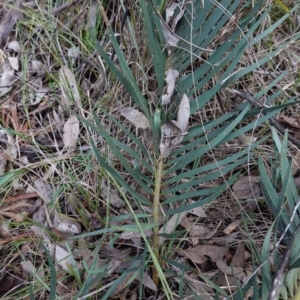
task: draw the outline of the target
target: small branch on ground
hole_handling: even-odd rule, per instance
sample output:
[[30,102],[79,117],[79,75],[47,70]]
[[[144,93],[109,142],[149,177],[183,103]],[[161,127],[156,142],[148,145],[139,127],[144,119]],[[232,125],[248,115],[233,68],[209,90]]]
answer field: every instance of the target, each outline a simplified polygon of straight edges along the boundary
[[[226,92],[227,91],[236,95],[250,102],[257,107],[261,109],[268,108],[270,107],[264,104],[259,100],[252,95],[248,93],[239,92],[239,91],[232,89],[226,88]],[[275,117],[271,117],[269,120],[271,124],[272,125],[282,134],[284,135],[285,131],[285,130],[280,124]],[[288,133],[288,140],[300,148],[300,141]]]

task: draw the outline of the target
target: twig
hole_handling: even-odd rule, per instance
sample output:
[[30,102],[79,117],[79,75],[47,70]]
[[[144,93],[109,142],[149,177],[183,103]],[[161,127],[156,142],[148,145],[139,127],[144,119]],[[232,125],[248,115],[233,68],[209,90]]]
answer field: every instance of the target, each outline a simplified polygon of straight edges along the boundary
[[[232,89],[226,88],[225,90],[234,94],[242,98],[247,100],[259,108],[264,109],[264,108],[268,108],[270,107],[262,103],[256,98],[252,95],[248,93],[239,92],[239,91]],[[270,117],[269,122],[270,120],[271,125],[273,125],[280,133],[284,135],[285,134],[285,130],[280,124],[275,117]],[[288,140],[300,148],[300,141],[288,133]]]
[[300,224],[298,224],[291,238],[291,239],[290,243],[288,247],[285,251],[282,258],[274,277],[272,286],[269,294],[267,300],[277,300],[284,277],[286,273],[286,269],[288,265],[291,251],[294,241],[300,227]]
[[[286,233],[289,229],[292,224],[295,214],[297,213],[300,202],[298,202],[294,209],[288,224],[285,229],[285,230],[281,236],[278,241],[273,248],[269,255],[267,259],[261,263],[246,281],[243,286],[246,286],[250,279],[258,273],[261,268],[265,265],[274,254],[277,249],[278,248]],[[292,242],[295,237],[297,231],[300,225],[300,224],[299,224],[294,232],[292,236]],[[275,276],[274,281],[276,277],[277,276]],[[272,289],[271,290],[272,292]]]

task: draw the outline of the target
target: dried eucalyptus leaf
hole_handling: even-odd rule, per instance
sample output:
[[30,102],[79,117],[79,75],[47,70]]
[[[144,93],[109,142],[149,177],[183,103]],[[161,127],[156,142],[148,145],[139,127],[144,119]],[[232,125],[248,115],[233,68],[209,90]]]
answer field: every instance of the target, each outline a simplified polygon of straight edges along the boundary
[[261,193],[260,184],[260,177],[258,176],[243,176],[237,181],[235,183],[232,188],[234,195],[239,198],[254,198],[260,197]]
[[165,25],[165,24],[161,22],[162,30],[163,35],[167,44],[171,46],[176,47],[178,45],[179,39],[173,34],[171,32]]
[[184,94],[180,104],[179,107],[177,120],[175,123],[178,128],[180,128],[181,132],[183,133],[186,131],[190,115],[190,102],[186,94]]
[[62,66],[59,72],[59,80],[62,91],[62,101],[64,105],[73,105],[75,102],[79,107],[80,105],[80,95],[77,86],[74,74],[72,72],[67,66]]
[[6,61],[2,63],[1,68],[2,69],[0,75],[0,97],[4,96],[6,94],[11,90],[13,86],[12,83],[13,83],[14,71],[11,67],[7,59]]
[[165,105],[170,103],[173,92],[175,88],[175,82],[177,77],[179,76],[179,72],[177,70],[169,69],[166,73],[166,78],[165,80],[167,84],[167,93],[162,96],[162,104]]
[[150,125],[148,120],[146,116],[141,112],[136,109],[129,107],[124,107],[120,109],[120,113],[132,123],[137,129],[139,128],[143,129],[150,128]]
[[161,132],[160,153],[160,159],[168,157],[173,149],[175,147],[180,144],[183,138],[181,131],[173,122],[169,121],[161,126]]
[[69,148],[68,149],[68,153],[74,152],[76,148],[76,144],[78,139],[79,133],[79,122],[76,116],[72,115],[67,121],[64,126],[63,132],[63,139],[65,147]]

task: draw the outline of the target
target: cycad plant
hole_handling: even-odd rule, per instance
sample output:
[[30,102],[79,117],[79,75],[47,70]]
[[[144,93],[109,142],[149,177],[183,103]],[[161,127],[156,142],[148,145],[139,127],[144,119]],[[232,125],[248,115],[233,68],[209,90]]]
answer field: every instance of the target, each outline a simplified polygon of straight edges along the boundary
[[[92,147],[97,158],[116,184],[127,203],[128,209],[134,221],[130,228],[120,227],[119,230],[129,230],[140,233],[144,240],[145,246],[134,268],[137,273],[150,272],[148,267],[152,266],[152,277],[156,286],[161,285],[168,299],[174,298],[165,273],[168,267],[185,268],[181,264],[172,260],[172,245],[169,241],[183,233],[175,229],[182,216],[189,211],[210,204],[235,183],[247,163],[253,156],[253,152],[266,138],[259,139],[253,143],[246,144],[226,158],[219,160],[215,159],[205,164],[201,164],[202,158],[227,142],[240,137],[244,138],[247,132],[252,132],[294,100],[289,99],[285,105],[263,109],[253,108],[249,102],[243,102],[232,109],[233,105],[222,99],[224,91],[229,85],[232,89],[239,78],[249,78],[255,69],[265,64],[293,41],[298,39],[299,35],[293,37],[284,44],[247,65],[242,62],[245,51],[255,51],[256,45],[288,17],[288,14],[263,32],[257,33],[260,26],[267,16],[269,11],[261,0],[255,2],[234,0],[214,1],[199,0],[169,4],[159,0],[147,1],[141,0],[131,7],[131,16],[128,20],[128,31],[135,47],[136,64],[140,66],[141,78],[136,78],[132,70],[132,64],[123,53],[127,43],[123,38],[117,39],[106,16],[109,40],[116,57],[113,61],[108,53],[111,49],[103,43],[95,42],[95,47],[100,54],[107,69],[113,78],[119,81],[127,91],[130,101],[117,103],[111,112],[100,109],[113,125],[121,139],[108,132],[95,113],[96,126],[81,118],[84,123],[104,138],[107,151],[100,151],[91,139]],[[267,86],[256,91],[256,99],[264,96],[265,104],[271,104],[282,91],[272,94],[271,89],[284,73]],[[134,23],[137,13],[142,14],[145,41],[142,45],[133,32],[136,28]],[[209,102],[215,100],[221,113],[212,115],[205,111]],[[119,281],[118,279],[103,298],[108,298]],[[150,240],[145,233],[149,229],[154,229]],[[151,59],[151,67],[143,60]],[[219,178],[219,184],[211,186]],[[260,112],[260,118],[253,119]],[[136,214],[136,207],[141,212]]]

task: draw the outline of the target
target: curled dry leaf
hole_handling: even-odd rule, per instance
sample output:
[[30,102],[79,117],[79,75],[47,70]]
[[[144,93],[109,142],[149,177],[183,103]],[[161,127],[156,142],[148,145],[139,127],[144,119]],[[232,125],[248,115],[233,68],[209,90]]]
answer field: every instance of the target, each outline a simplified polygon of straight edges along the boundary
[[161,126],[161,132],[160,153],[160,159],[162,159],[168,157],[173,149],[178,145],[179,145],[183,138],[181,131],[173,122],[169,121]]
[[19,42],[15,41],[11,41],[7,44],[7,48],[12,50],[18,53],[22,50],[21,49]]
[[6,59],[0,66],[0,97],[4,96],[6,94],[11,90],[13,86],[12,83],[13,83],[14,71],[11,67],[11,66],[8,60]]
[[[171,6],[166,9],[166,22],[167,26],[162,22],[161,21],[162,31],[163,35],[167,45],[168,54],[170,55],[171,51],[170,46],[172,46],[176,47],[178,44],[179,40],[173,33],[178,22],[182,17],[184,13],[185,9],[185,6],[183,5],[178,4],[174,2]],[[175,13],[176,10],[179,13]],[[172,23],[171,21],[172,18]]]
[[185,93],[182,98],[181,102],[179,106],[177,121],[176,120],[175,124],[181,131],[183,133],[185,132],[187,128],[190,115],[190,102]]
[[[166,44],[170,46],[176,47],[178,45],[179,39],[173,34],[172,33],[169,28],[167,28],[165,24],[161,22],[162,31]],[[168,51],[168,54],[170,54],[170,51]]]
[[120,109],[120,113],[126,118],[138,129],[138,128],[145,129],[150,128],[150,125],[148,120],[146,116],[141,112],[136,109],[129,107],[124,107]]
[[186,131],[190,114],[190,105],[189,100],[185,94],[184,94],[179,107],[178,117],[176,122],[169,121],[161,126],[161,134],[160,151],[160,155],[159,159],[162,159],[168,157],[173,149],[180,144],[184,137],[183,135]]
[[42,179],[38,179],[34,181],[34,185],[35,189],[40,196],[46,203],[50,202],[51,199],[53,194],[53,191],[51,187],[48,183],[41,180]]
[[243,176],[237,181],[235,183],[232,188],[234,195],[239,198],[252,198],[256,199],[256,198],[260,197],[261,193],[260,184],[260,177],[256,176]]
[[59,72],[59,78],[60,86],[62,90],[62,97],[61,99],[63,104],[67,106],[72,105],[75,103],[79,106],[80,106],[80,95],[77,86],[74,74],[72,72],[67,66],[62,66]]
[[72,115],[67,121],[64,126],[63,133],[63,141],[65,146],[68,150],[68,153],[70,153],[74,152],[76,148],[76,144],[78,139],[79,133],[79,122],[76,116]]
[[170,103],[172,95],[174,91],[175,87],[175,83],[176,79],[179,75],[179,72],[176,70],[170,69],[166,71],[166,75],[167,75],[165,80],[167,84],[167,93],[162,96],[162,105],[165,105]]
[[[177,3],[173,2],[170,7],[169,6],[166,10],[166,22],[170,27],[173,31],[174,30],[178,22],[182,17],[185,11],[185,6]],[[175,10],[177,9],[178,12],[174,18],[174,16]],[[170,23],[171,17],[173,20],[171,25]]]
[[81,227],[79,223],[74,220],[56,212],[54,212],[53,224],[54,228],[61,232],[75,234],[80,234],[81,232]]
[[198,263],[201,264],[207,261],[209,256],[212,262],[216,262],[218,259],[222,259],[227,253],[228,252],[228,248],[223,246],[211,245],[197,245],[196,247],[192,248],[184,249],[186,250],[177,249],[177,253],[188,258],[194,262],[194,263]]

